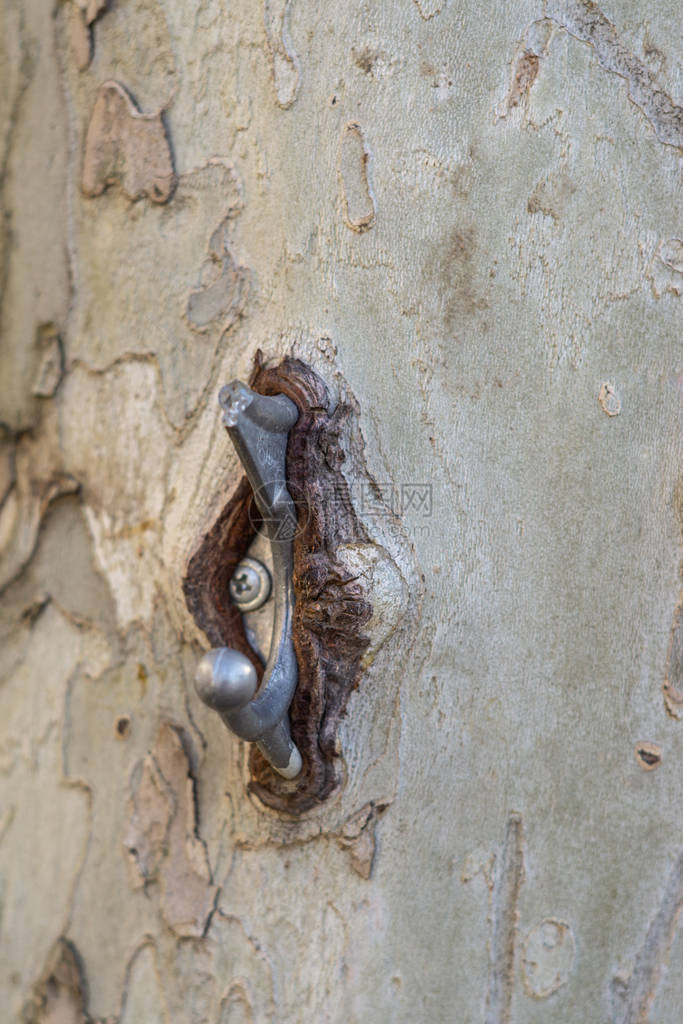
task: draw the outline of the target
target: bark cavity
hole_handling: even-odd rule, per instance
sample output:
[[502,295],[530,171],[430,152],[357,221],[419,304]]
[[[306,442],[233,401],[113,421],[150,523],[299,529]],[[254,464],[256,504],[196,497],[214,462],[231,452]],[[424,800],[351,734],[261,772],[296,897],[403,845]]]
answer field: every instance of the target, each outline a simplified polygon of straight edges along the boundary
[[661,748],[656,744],[648,742],[642,742],[635,745],[635,753],[636,759],[641,768],[646,771],[651,771],[659,767],[661,763]]
[[[254,745],[250,751],[251,790],[266,806],[298,815],[326,799],[339,783],[337,731],[351,693],[358,684],[369,640],[364,631],[373,613],[361,578],[347,568],[340,554],[345,547],[368,543],[368,536],[356,515],[341,467],[345,457],[343,440],[350,427],[353,408],[344,401],[335,406],[323,381],[302,362],[288,357],[272,369],[265,366],[259,356],[249,385],[261,394],[285,394],[300,408],[299,420],[290,433],[287,455],[288,482],[297,506],[299,524],[294,543],[294,580],[295,602],[293,632],[300,677],[289,713],[293,738],[302,754],[304,766],[299,778],[288,782],[273,771]],[[263,667],[246,640],[241,615],[228,599],[228,584],[237,562],[243,557],[255,535],[258,516],[248,482],[244,477],[189,563],[183,587],[187,606],[213,646],[230,646],[250,657],[260,675]]]

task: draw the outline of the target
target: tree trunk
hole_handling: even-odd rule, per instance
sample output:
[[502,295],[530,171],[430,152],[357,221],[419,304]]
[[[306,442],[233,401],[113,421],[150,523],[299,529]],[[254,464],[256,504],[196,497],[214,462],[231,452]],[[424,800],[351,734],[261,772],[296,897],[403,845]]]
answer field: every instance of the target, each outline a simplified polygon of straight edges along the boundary
[[[1,228],[0,695],[0,984],[4,1021],[229,1024],[249,1022],[679,1023],[683,1001],[683,883],[681,549],[681,298],[683,258],[679,181],[683,115],[676,98],[676,4],[651,0],[598,6],[586,0],[484,5],[441,0],[348,3],[60,0],[49,13],[38,0],[5,0],[0,38]],[[189,567],[237,490],[243,473],[219,419],[218,388],[286,358],[299,360],[322,380],[341,431],[333,439],[356,525],[332,551],[372,607],[333,752],[335,785],[290,809],[256,785],[251,753],[195,695],[193,669],[209,642],[185,600]]]

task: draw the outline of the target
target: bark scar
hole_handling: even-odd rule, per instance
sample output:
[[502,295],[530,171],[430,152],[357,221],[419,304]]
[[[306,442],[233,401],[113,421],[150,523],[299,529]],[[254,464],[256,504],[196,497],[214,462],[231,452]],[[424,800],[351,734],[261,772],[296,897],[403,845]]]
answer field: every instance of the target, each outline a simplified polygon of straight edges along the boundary
[[[313,370],[289,356],[276,366],[267,368],[258,352],[250,386],[262,394],[284,394],[297,404],[301,416],[290,433],[287,455],[288,484],[297,506],[298,527],[293,546],[295,603],[293,635],[300,677],[290,709],[291,736],[302,754],[303,770],[295,780],[285,780],[270,767],[255,746],[250,750],[250,790],[268,807],[298,815],[327,799],[340,782],[337,730],[351,692],[358,686],[362,659],[370,642],[363,630],[373,614],[362,579],[347,569],[337,553],[345,546],[370,542],[366,532],[355,514],[341,467],[345,457],[341,438],[353,410],[345,402],[334,406],[326,386]],[[183,586],[187,607],[213,646],[230,646],[249,656],[260,674],[263,668],[247,642],[240,614],[228,601],[228,582],[255,535],[258,518],[248,481],[244,477],[189,562]]]

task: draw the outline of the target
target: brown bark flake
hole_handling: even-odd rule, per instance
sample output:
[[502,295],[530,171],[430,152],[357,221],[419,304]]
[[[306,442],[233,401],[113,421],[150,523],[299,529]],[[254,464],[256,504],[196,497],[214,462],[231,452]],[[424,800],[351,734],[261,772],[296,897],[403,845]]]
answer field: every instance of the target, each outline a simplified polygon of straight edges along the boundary
[[99,88],[87,131],[82,179],[82,193],[88,197],[99,196],[110,185],[118,183],[129,199],[137,200],[147,196],[155,203],[164,203],[170,199],[176,184],[171,151],[161,113],[149,114],[141,113],[127,90],[116,81],[106,81]]

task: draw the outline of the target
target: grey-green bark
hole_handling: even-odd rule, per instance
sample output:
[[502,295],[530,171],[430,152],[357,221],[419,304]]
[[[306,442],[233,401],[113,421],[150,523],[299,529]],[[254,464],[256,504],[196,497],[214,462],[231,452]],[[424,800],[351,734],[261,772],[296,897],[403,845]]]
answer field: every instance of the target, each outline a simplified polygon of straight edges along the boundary
[[[0,37],[1,292],[0,613],[2,672],[0,746],[0,987],[7,1020],[234,1023],[240,1021],[652,1022],[677,1024],[683,999],[682,871],[681,400],[680,48],[677,4],[562,0],[492,5],[433,0],[348,4],[176,2],[62,0],[49,12],[36,0],[5,0]],[[240,471],[218,422],[218,386],[248,374],[257,348],[273,359],[291,351],[314,366],[335,393],[356,396],[361,436],[351,465],[403,499],[402,525],[368,522],[371,544],[345,557],[375,578],[374,648],[341,737],[347,781],[339,799],[292,825],[247,797],[244,750],[193,694],[191,669],[204,643],[185,607],[180,586],[188,558],[236,484]]]

